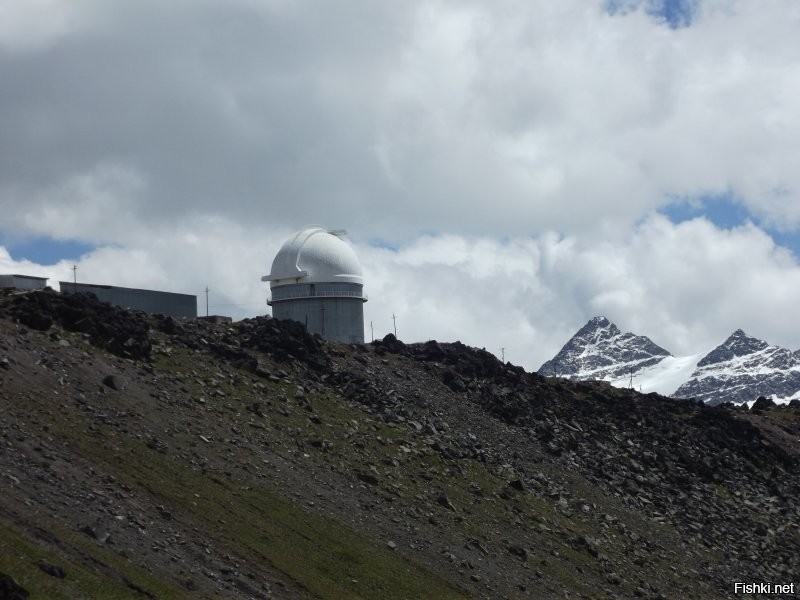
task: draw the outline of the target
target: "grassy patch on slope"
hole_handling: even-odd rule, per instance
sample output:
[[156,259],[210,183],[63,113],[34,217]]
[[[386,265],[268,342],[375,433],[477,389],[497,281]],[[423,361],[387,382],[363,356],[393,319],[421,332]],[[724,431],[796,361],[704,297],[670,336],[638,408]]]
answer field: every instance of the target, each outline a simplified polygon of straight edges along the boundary
[[372,540],[363,537],[342,523],[304,510],[298,506],[256,486],[241,486],[229,480],[200,474],[172,459],[129,439],[114,437],[113,444],[120,450],[116,453],[78,436],[70,436],[70,443],[94,461],[103,463],[128,485],[144,488],[178,514],[188,515],[202,526],[212,545],[265,563],[285,574],[312,597],[337,599],[378,598],[463,598],[467,595],[435,575]]
[[[81,598],[101,598],[109,600],[141,600],[144,596],[134,586],[147,591],[155,597],[167,599],[186,598],[186,594],[182,593],[125,561],[104,548],[74,539],[81,547],[76,549],[79,554],[54,548],[44,541],[22,534],[4,523],[0,523],[0,572],[12,576],[16,582],[28,591],[33,599],[44,598],[55,600]],[[41,561],[62,568],[65,574],[63,579],[48,575],[38,566]],[[116,576],[110,576],[109,571],[115,572]]]

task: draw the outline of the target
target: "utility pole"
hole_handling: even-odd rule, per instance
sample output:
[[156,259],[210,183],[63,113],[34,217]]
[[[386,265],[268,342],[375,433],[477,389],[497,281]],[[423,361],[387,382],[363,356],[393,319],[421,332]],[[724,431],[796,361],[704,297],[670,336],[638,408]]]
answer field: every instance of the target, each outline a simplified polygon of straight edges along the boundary
[[209,314],[209,289],[207,285],[205,289],[206,307],[206,315],[208,318]]
[[394,328],[394,332],[395,338],[397,337],[396,320],[396,316],[393,312],[392,319],[393,317]]
[[75,264],[72,268],[73,272],[74,280],[74,284],[77,284],[77,277],[76,273],[78,268]]

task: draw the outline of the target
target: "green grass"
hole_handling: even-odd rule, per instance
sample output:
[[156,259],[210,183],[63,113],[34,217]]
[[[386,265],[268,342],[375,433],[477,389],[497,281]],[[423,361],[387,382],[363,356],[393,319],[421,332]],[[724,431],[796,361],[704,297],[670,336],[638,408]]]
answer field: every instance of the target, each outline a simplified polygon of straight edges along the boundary
[[[218,551],[223,549],[266,564],[283,573],[312,597],[336,599],[381,598],[463,598],[467,596],[439,577],[385,547],[380,542],[364,538],[343,523],[309,512],[269,491],[259,488],[257,483],[206,477],[132,440],[117,437],[112,441],[120,450],[114,454],[77,436],[71,436],[70,443],[94,461],[105,464],[126,484],[145,489],[178,514],[187,515],[201,524],[211,544]],[[209,519],[209,515],[223,515],[224,523]]]
[[800,421],[800,415],[796,412],[790,409],[774,409],[767,412],[768,418],[776,421],[790,423],[795,423]]

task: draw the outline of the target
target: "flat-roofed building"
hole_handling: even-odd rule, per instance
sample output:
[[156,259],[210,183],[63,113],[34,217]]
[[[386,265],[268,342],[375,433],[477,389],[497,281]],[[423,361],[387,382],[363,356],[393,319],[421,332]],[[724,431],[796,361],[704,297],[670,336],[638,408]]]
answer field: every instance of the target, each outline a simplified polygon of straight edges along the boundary
[[43,289],[46,287],[48,278],[42,277],[18,274],[5,274],[0,276],[0,288],[13,288],[27,290]]
[[92,293],[100,300],[123,308],[138,310],[153,314],[161,314],[178,318],[192,319],[197,317],[197,296],[170,292],[85,283],[59,282],[62,293]]

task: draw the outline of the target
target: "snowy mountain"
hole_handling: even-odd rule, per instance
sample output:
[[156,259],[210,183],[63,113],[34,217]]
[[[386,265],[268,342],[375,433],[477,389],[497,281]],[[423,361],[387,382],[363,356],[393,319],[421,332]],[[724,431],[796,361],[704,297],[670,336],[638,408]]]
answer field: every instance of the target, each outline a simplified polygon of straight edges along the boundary
[[710,351],[682,357],[675,357],[646,337],[622,332],[605,317],[595,317],[577,332],[553,359],[543,364],[539,370],[540,375],[562,377],[574,380],[605,380],[618,387],[632,387],[645,393],[653,392],[678,397],[694,397],[712,405],[727,401],[736,403],[751,402],[761,395],[785,402],[795,398],[800,399],[800,351],[795,352],[769,344],[737,330],[723,343]]
[[630,375],[659,363],[665,358],[671,356],[669,352],[652,342],[649,338],[628,333],[623,333],[605,317],[599,316],[592,319],[573,336],[555,357],[540,367],[539,374],[546,376],[557,376],[572,379],[586,379],[616,381],[624,379],[626,386],[630,380]]
[[727,401],[738,403],[750,401],[759,396],[771,397],[785,400],[800,396],[800,353],[778,347],[748,335],[739,328],[725,342],[713,350],[697,363],[697,368],[689,379],[672,394],[679,397],[695,397],[711,404]]

